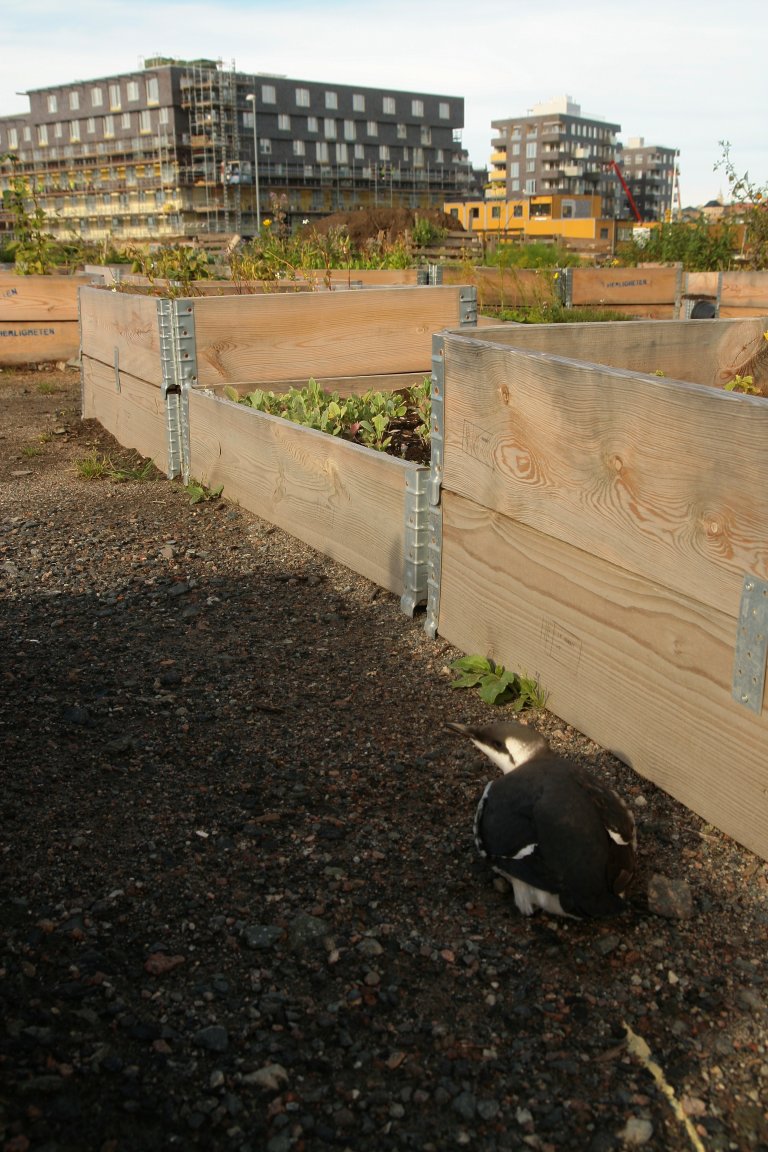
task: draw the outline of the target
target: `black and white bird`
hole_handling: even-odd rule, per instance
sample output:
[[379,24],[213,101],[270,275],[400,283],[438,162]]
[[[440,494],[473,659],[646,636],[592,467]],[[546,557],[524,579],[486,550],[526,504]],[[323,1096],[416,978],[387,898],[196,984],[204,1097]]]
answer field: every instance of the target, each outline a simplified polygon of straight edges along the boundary
[[513,886],[515,902],[521,914],[531,915],[538,907],[552,914],[573,917],[603,917],[619,913],[626,907],[622,897],[635,872],[636,834],[634,817],[619,795],[580,766],[556,754],[540,733],[517,722],[503,722],[477,727],[449,721],[447,727],[469,738],[504,774],[487,784],[475,814],[474,833],[477,850]]

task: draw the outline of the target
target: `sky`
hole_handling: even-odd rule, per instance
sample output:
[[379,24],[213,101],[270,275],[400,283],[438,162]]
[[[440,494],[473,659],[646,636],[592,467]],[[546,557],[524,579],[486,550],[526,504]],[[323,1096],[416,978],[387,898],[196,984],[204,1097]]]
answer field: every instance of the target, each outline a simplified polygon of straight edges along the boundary
[[764,62],[768,34],[768,6],[764,0],[742,0],[732,7],[721,0],[646,0],[636,5],[617,4],[615,0],[540,0],[539,4],[520,0],[388,0],[387,4],[357,0],[208,0],[25,0],[5,4],[1,27],[0,116],[29,111],[25,90],[131,72],[152,56],[215,59],[240,72],[271,73],[293,78],[445,95],[464,98],[463,144],[476,168],[489,165],[493,121],[526,114],[536,104],[568,94],[586,116],[596,116],[621,126],[620,140],[643,136],[646,144],[680,149],[680,188],[683,207],[728,195],[728,181],[715,166],[723,157],[722,141],[728,141],[734,165],[759,185],[768,184],[768,70]]

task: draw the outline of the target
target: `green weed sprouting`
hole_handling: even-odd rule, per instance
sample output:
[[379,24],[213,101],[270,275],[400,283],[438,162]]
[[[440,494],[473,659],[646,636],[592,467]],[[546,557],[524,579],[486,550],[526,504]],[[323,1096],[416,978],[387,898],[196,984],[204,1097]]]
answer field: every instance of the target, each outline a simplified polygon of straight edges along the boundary
[[475,689],[484,702],[492,705],[511,704],[513,712],[519,712],[528,707],[539,709],[546,706],[548,692],[542,688],[538,678],[512,672],[488,658],[476,655],[467,655],[454,661],[449,665],[450,669],[458,674],[458,678],[451,683],[451,687]]

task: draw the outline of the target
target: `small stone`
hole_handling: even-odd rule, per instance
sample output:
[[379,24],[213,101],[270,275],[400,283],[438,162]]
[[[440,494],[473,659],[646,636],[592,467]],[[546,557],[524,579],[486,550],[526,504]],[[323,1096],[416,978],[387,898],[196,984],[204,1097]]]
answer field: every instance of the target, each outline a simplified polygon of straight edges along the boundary
[[184,955],[171,955],[161,952],[156,952],[149,955],[144,965],[145,971],[154,976],[163,975],[186,963]]
[[193,1035],[193,1041],[196,1045],[209,1051],[218,1052],[223,1052],[227,1050],[228,1046],[228,1034],[227,1029],[219,1025],[211,1025],[201,1029]]
[[282,935],[282,929],[274,925],[251,925],[242,928],[242,937],[247,947],[254,949],[268,949],[274,946]]
[[305,913],[299,913],[293,920],[289,927],[289,941],[291,949],[295,951],[321,943],[329,933],[329,927],[326,922],[319,918]]
[[452,1107],[463,1119],[468,1121],[474,1119],[477,1109],[477,1103],[474,1094],[466,1090],[459,1093],[452,1102]]
[[257,1086],[268,1091],[278,1092],[288,1081],[288,1074],[285,1068],[276,1062],[244,1075],[242,1079],[244,1083]]
[[653,1135],[653,1126],[649,1120],[630,1116],[624,1128],[618,1133],[618,1137],[627,1144],[633,1147],[639,1147],[648,1143]]
[[686,881],[678,879],[674,879],[658,874],[654,874],[649,881],[648,892],[648,904],[650,912],[671,919],[689,919],[693,913],[693,901],[690,887]]

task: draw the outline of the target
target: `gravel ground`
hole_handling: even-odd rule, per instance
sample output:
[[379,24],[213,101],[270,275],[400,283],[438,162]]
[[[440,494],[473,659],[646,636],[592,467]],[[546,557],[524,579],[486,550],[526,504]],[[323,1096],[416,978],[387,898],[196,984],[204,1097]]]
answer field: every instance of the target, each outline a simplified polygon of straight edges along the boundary
[[[144,480],[82,479],[74,465],[93,452],[129,473],[138,463],[94,423],[80,421],[77,371],[0,372],[0,538],[3,939],[0,974],[4,1024],[0,1046],[0,1144],[5,1152],[134,1152],[204,1148],[240,1152],[537,1149],[767,1149],[768,873],[765,863],[702,822],[548,712],[530,718],[557,747],[615,784],[637,813],[641,864],[628,913],[611,921],[585,923],[517,914],[509,891],[474,857],[473,811],[492,768],[441,723],[499,718],[474,695],[451,689],[446,664],[459,654],[401,614],[396,599],[256,518],[222,501],[193,504],[181,485],[156,475]],[[655,873],[673,882],[671,907],[648,890]]]

